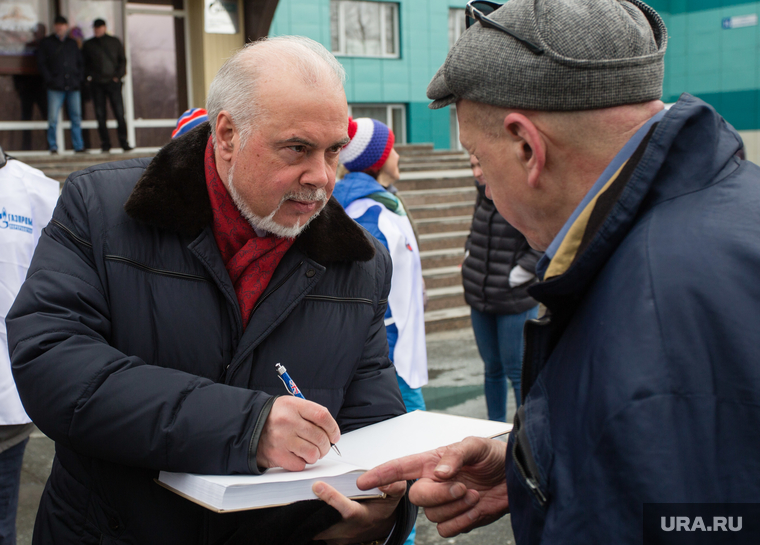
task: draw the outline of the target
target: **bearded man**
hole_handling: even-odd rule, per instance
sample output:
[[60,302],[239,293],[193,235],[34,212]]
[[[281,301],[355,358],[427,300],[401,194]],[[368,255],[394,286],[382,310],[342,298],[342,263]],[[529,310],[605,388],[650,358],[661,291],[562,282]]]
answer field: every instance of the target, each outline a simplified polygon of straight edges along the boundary
[[[257,474],[272,466],[297,471],[323,457],[343,433],[405,412],[390,360],[383,322],[391,280],[391,264],[386,250],[349,218],[331,197],[340,150],[348,141],[348,117],[341,65],[320,45],[306,38],[282,37],[249,45],[224,64],[210,87],[207,107],[210,120],[164,147],[153,160],[138,159],[93,167],[70,176],[8,320],[13,367],[23,403],[37,426],[56,442],[56,456],[36,520],[34,543],[260,543],[359,542],[402,543],[414,524],[415,508],[405,499],[406,481],[384,488],[387,498],[357,503],[322,483],[313,487],[320,500],[253,512],[215,514],[164,489],[154,482],[159,470],[212,474]],[[282,362],[297,381],[307,400],[288,396],[274,368]]]

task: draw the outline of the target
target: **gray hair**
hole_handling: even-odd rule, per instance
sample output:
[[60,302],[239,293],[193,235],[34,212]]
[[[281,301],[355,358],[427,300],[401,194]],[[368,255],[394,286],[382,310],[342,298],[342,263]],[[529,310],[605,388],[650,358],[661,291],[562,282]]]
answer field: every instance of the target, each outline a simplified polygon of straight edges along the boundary
[[241,141],[243,145],[253,129],[255,118],[262,113],[262,107],[257,95],[257,80],[265,60],[276,59],[299,75],[305,83],[315,85],[320,82],[327,81],[342,88],[345,81],[345,69],[323,45],[311,39],[301,36],[278,36],[249,43],[243,48],[234,53],[219,70],[210,86],[206,104],[214,145],[216,145],[215,125],[219,113],[223,110],[229,112],[241,135]]

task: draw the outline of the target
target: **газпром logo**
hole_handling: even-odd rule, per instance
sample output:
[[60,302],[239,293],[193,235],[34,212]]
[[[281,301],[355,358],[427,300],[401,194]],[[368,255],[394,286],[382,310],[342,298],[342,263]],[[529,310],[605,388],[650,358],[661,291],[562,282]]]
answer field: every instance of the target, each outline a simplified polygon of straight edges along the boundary
[[7,213],[7,212],[4,206],[0,212],[0,229],[17,230],[31,234],[33,231],[33,223],[32,218],[21,215]]

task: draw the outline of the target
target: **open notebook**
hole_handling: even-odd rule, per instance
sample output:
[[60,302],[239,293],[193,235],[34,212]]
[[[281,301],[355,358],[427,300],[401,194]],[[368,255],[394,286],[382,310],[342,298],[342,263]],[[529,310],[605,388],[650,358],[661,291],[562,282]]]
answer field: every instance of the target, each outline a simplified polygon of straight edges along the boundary
[[316,498],[311,489],[314,482],[321,481],[328,483],[347,497],[356,498],[382,496],[380,490],[361,491],[354,482],[361,473],[385,462],[404,456],[423,452],[460,441],[469,436],[494,437],[505,434],[511,429],[511,424],[424,411],[415,411],[344,434],[338,444],[342,457],[332,450],[322,459],[300,472],[291,472],[280,469],[271,469],[262,475],[200,475],[183,473],[161,472],[158,479],[160,484],[186,498],[214,511],[226,512],[276,506]]

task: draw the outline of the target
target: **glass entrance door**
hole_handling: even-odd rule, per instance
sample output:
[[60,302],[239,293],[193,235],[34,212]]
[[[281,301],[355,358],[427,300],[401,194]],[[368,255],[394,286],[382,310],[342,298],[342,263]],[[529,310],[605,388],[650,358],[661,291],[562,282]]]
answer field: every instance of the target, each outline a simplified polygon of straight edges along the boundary
[[134,120],[130,124],[130,138],[136,147],[160,147],[168,142],[179,115],[187,109],[190,101],[188,79],[186,16],[182,0],[144,0],[140,3],[126,3],[126,44],[128,64],[127,93],[131,98],[126,105],[128,119]]

